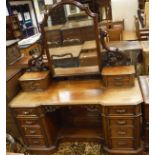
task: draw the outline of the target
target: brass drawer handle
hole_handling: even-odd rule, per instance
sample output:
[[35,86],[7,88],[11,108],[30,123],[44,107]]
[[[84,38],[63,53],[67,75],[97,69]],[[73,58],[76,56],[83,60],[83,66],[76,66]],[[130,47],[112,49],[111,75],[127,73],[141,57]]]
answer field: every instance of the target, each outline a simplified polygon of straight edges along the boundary
[[127,144],[127,142],[119,142],[118,145],[121,146],[126,146]]
[[117,121],[118,126],[119,125],[124,125],[128,123],[125,121]]
[[30,134],[35,134],[37,132],[34,130],[30,130]]
[[34,124],[33,123],[32,121],[26,121],[25,124],[30,125]]
[[116,112],[122,114],[126,112],[126,109],[117,109]]
[[28,111],[24,111],[23,114],[25,115],[29,115],[31,113]]
[[112,79],[116,80],[122,80],[124,78],[120,77],[117,77]]
[[119,81],[121,82],[115,82],[114,85],[117,86],[122,86],[123,84],[123,82]]
[[33,143],[34,144],[38,144],[41,143],[37,140],[34,140]]
[[127,133],[124,131],[118,131],[118,134],[121,135],[125,135]]

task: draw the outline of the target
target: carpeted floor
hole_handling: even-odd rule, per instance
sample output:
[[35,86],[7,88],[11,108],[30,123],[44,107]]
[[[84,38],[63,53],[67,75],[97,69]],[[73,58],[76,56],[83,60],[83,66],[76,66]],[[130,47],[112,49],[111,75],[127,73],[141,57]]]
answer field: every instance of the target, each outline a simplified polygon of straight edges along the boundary
[[90,143],[86,142],[76,142],[72,143],[64,143],[60,144],[59,148],[57,153],[52,154],[55,155],[104,155],[103,152],[101,148],[101,144],[92,142],[93,143],[88,142]]

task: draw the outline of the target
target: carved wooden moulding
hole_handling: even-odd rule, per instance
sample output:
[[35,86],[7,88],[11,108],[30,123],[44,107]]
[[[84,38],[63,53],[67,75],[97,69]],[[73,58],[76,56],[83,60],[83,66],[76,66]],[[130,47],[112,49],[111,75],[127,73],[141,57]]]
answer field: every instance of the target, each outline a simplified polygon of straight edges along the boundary
[[135,70],[134,66],[114,66],[112,67],[104,67],[102,71],[103,82],[106,87],[109,86],[134,86]]
[[18,79],[20,83],[20,85],[24,92],[25,91],[40,91],[44,90],[49,86],[50,80],[50,76],[49,71],[44,71],[40,72],[27,72],[24,74]]

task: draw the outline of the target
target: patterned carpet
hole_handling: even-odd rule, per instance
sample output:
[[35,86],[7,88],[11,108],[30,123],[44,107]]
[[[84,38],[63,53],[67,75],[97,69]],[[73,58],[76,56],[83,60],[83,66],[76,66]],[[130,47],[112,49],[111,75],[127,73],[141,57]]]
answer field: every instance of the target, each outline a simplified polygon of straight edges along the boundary
[[[93,142],[71,142],[73,143],[69,142],[65,142],[60,144],[57,152],[51,155],[104,155],[101,147],[101,144]],[[17,144],[17,150],[15,150],[19,153],[24,153],[28,155],[25,150],[23,146],[18,143]],[[12,147],[11,145],[7,144],[7,148],[6,146],[8,152],[13,152],[11,147]]]
[[59,152],[52,154],[55,155],[104,155],[102,150],[101,148],[101,144],[92,142],[76,142],[72,143],[64,143],[60,144],[58,151]]

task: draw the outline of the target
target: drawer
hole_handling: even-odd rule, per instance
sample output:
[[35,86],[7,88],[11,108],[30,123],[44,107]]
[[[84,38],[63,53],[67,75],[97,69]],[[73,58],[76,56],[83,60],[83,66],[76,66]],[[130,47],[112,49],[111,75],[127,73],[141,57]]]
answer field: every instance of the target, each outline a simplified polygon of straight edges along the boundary
[[108,107],[108,109],[107,113],[111,115],[134,115],[135,111],[134,113],[134,107],[132,106],[114,106],[116,107],[110,106],[112,107]]
[[25,136],[41,136],[42,135],[41,128],[39,127],[22,127],[22,129],[24,133]]
[[36,125],[34,126],[40,126],[39,121],[38,119],[18,119],[19,124],[22,126],[27,126],[34,125],[32,126]]
[[133,127],[127,127],[123,126],[125,127],[112,127],[110,130],[111,137],[133,137],[134,135],[133,131]]
[[14,111],[17,117],[18,116],[37,116],[37,110],[36,109],[24,108],[18,108],[20,109],[15,109]]
[[40,147],[42,146],[42,147],[46,145],[44,138],[26,138],[27,144],[30,146],[35,146],[38,147],[36,146]]
[[111,144],[112,148],[115,149],[129,149],[130,147],[130,149],[134,148],[134,140],[132,139],[121,139],[115,138],[117,139],[112,139]]
[[133,126],[134,124],[134,120],[132,119],[126,119],[120,118],[122,119],[118,118],[115,118],[117,119],[111,119],[109,120],[110,124],[110,126]]
[[130,80],[130,76],[126,75],[122,76],[108,76],[107,75],[106,80],[108,80],[108,82],[112,82],[123,81],[129,81]]

